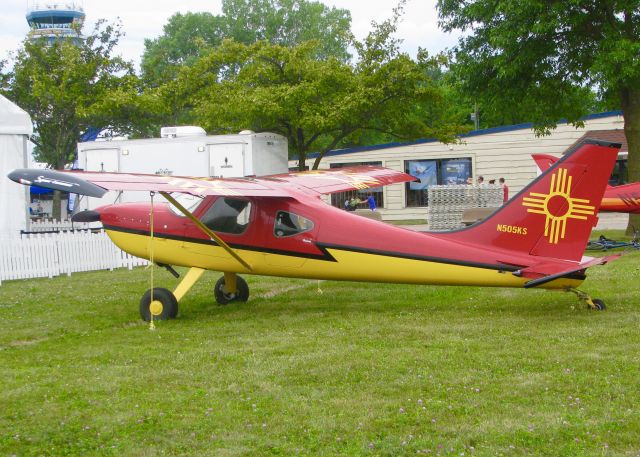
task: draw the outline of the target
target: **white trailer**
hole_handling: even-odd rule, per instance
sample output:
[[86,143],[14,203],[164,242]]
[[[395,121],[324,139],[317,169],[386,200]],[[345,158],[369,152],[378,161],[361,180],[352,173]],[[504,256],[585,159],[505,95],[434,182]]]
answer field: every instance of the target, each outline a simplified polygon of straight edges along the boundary
[[[206,177],[226,177],[261,176],[288,172],[288,146],[286,137],[272,133],[255,133],[251,131],[243,131],[238,134],[207,136],[201,127],[162,127],[161,138],[147,139],[98,141],[78,143],[78,167],[86,171],[94,171]],[[149,194],[142,192],[126,192],[121,194],[111,193],[100,199],[83,198],[79,209],[90,209],[105,203],[120,202],[144,201],[149,199]]]

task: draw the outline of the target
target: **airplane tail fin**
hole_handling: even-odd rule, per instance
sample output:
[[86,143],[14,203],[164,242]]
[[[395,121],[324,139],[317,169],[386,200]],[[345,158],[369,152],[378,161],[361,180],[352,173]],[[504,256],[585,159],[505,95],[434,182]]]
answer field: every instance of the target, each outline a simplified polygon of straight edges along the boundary
[[615,163],[620,144],[591,140],[586,140],[576,146],[499,209],[487,218],[471,227],[450,233],[452,239],[458,238],[526,254],[577,261],[581,259],[592,229],[597,223],[597,213],[610,175]]
[[549,168],[556,162],[558,161],[558,158],[554,156],[546,154],[532,154],[532,157],[537,165],[541,172],[545,172]]

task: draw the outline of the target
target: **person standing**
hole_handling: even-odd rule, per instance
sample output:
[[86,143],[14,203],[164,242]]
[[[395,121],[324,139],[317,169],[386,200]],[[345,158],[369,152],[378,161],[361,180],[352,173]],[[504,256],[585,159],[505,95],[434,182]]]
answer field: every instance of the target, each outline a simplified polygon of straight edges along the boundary
[[505,180],[502,176],[500,179],[499,177],[499,182],[502,186],[503,190],[503,203],[505,203],[508,201],[509,197],[509,188],[505,181]]
[[372,211],[376,211],[377,206],[374,198],[373,194],[370,194],[367,199],[366,201],[367,201],[369,208]]

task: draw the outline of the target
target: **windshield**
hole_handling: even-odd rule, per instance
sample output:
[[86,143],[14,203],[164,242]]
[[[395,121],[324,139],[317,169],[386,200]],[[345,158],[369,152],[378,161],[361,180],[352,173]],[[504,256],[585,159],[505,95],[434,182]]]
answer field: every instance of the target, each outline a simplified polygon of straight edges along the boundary
[[[190,194],[184,193],[172,193],[171,196],[181,205],[185,208],[190,212],[193,213],[201,202],[203,201],[203,197],[199,196],[195,196]],[[173,205],[174,204],[169,203],[169,208],[176,214],[180,216],[185,216],[180,210]]]

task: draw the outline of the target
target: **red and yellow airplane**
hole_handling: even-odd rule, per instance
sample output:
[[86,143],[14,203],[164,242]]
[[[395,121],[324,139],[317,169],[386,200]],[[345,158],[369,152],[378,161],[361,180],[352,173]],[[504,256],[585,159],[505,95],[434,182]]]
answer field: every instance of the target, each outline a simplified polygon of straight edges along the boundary
[[605,263],[616,256],[598,258],[582,257],[588,238],[597,221],[597,212],[620,145],[589,140],[577,147],[486,219],[470,227],[449,232],[417,232],[359,216],[327,204],[321,199],[321,195],[411,181],[415,178],[404,173],[379,167],[357,167],[285,174],[259,178],[211,179],[147,175],[18,169],[8,175],[16,182],[98,197],[112,190],[145,190],[162,195],[169,203],[136,203],[107,205],[79,215],[75,220],[100,220],[112,241],[123,250],[168,268],[174,265],[190,268],[175,290],[152,288],[143,295],[139,307],[144,320],[174,318],[178,311],[178,303],[207,269],[224,273],[213,288],[217,302],[246,301],[250,295],[247,284],[238,274],[245,274],[305,278],[416,284],[461,285],[557,289],[572,291],[593,309],[604,309],[604,302],[575,289],[584,281],[586,268]]
[[[602,200],[600,211],[605,212],[610,212],[631,213],[640,214],[640,183],[636,182],[617,186],[607,185]],[[554,156],[546,154],[531,154],[539,169],[543,172],[553,165],[558,159]]]

